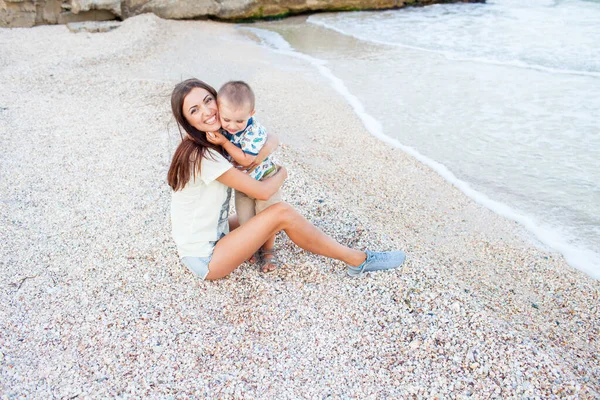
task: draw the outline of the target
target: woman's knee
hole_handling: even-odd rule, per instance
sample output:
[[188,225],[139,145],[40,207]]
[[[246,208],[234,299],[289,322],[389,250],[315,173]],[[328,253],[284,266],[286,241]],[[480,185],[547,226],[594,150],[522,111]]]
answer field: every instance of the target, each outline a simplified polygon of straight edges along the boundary
[[284,202],[280,202],[270,206],[268,209],[273,209],[273,212],[277,214],[278,216],[283,218],[297,214],[296,210],[290,205],[288,203]]
[[270,206],[262,212],[267,212],[274,216],[277,221],[284,224],[291,221],[299,215],[293,207],[287,203],[283,202],[280,202]]

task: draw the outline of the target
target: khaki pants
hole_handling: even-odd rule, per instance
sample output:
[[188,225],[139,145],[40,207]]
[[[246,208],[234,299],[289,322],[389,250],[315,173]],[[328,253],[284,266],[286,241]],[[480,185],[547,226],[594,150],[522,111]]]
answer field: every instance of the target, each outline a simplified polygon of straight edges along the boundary
[[246,195],[246,194],[236,190],[235,193],[235,205],[239,223],[243,225],[254,216],[270,206],[282,201],[281,195],[281,191],[279,190],[267,200],[257,200]]

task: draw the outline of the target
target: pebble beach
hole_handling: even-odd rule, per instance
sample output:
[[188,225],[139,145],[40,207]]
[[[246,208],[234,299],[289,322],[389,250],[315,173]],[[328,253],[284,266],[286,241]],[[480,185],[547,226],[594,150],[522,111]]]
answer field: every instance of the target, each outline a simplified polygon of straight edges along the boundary
[[[347,102],[304,60],[283,55],[262,47],[235,25],[204,21],[167,21],[148,14],[124,20],[117,29],[102,33],[72,32],[65,26],[0,29],[0,279],[0,395],[4,398],[221,398],[225,399],[544,398],[600,399],[600,282],[569,266],[561,255],[542,247],[522,227],[473,202],[436,173],[400,150],[371,137]],[[267,130],[280,136],[282,144],[276,156],[290,174],[283,188],[284,199],[327,234],[358,249],[407,251],[408,261],[398,270],[349,279],[344,263],[305,253],[281,233],[275,244],[283,266],[271,274],[261,274],[255,265],[244,264],[221,282],[200,282],[179,261],[170,234],[170,189],[165,181],[171,155],[181,138],[170,112],[170,93],[177,81],[196,76],[216,87],[233,78],[248,81],[256,93],[258,117]]]

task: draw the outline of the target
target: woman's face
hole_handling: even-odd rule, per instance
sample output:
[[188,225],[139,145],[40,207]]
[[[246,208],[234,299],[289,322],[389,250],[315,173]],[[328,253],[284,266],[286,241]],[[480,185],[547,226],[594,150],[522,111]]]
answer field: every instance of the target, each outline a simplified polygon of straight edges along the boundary
[[204,132],[212,132],[217,131],[221,127],[216,99],[215,99],[213,95],[205,89],[197,87],[191,90],[189,94],[184,98],[183,105],[183,114],[187,121],[195,128]]

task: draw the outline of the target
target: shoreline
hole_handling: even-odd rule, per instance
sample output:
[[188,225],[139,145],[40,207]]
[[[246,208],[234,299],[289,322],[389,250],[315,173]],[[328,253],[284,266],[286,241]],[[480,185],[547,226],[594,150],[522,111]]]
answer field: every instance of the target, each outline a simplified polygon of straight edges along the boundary
[[[400,139],[389,136],[383,131],[381,122],[368,113],[361,101],[334,72],[325,59],[320,59],[295,49],[286,39],[281,32],[297,25],[305,25],[307,18],[300,17],[290,21],[280,21],[276,25],[264,24],[254,27],[241,26],[239,29],[250,37],[256,37],[260,44],[282,55],[298,58],[307,62],[320,73],[335,91],[344,97],[368,132],[378,139],[401,150],[433,170],[471,199],[502,217],[515,222],[528,231],[528,235],[535,246],[547,251],[560,253],[570,265],[595,279],[600,279],[600,255],[581,241],[573,243],[567,240],[563,231],[566,227],[552,226],[540,221],[536,216],[517,210],[514,206],[492,198],[479,189],[474,188],[470,182],[459,177],[446,165],[421,153],[417,148],[402,143]],[[384,43],[370,42],[355,36],[346,34],[334,28],[316,24],[324,29],[323,36],[319,40],[337,43],[344,40],[356,40],[360,43],[382,45]]]
[[[6,98],[1,105],[0,125],[8,134],[3,159],[1,218],[8,242],[2,245],[3,281],[22,285],[5,285],[1,296],[9,307],[2,315],[2,390],[5,394],[86,395],[198,396],[247,394],[264,398],[314,397],[320,395],[359,397],[442,396],[597,396],[600,391],[597,351],[600,329],[599,282],[568,266],[561,256],[538,249],[523,239],[523,229],[477,204],[413,157],[370,136],[345,100],[301,60],[287,59],[245,39],[233,26],[210,22],[168,21],[145,15],[126,20],[118,30],[97,34],[71,34],[64,26],[0,31],[0,41],[9,50],[0,57],[0,69],[11,78],[0,84]],[[194,75],[216,86],[232,78],[247,80],[257,92],[257,114],[268,131],[279,134],[284,144],[277,155],[291,173],[284,187],[284,198],[329,235],[358,248],[405,249],[410,259],[401,270],[349,280],[341,263],[306,254],[280,234],[277,241],[284,267],[270,275],[259,274],[254,266],[244,265],[223,281],[199,284],[177,261],[168,223],[169,192],[164,176],[179,133],[169,115],[168,95],[174,83]],[[30,118],[37,109],[43,124]],[[23,147],[23,136],[37,139]]]

